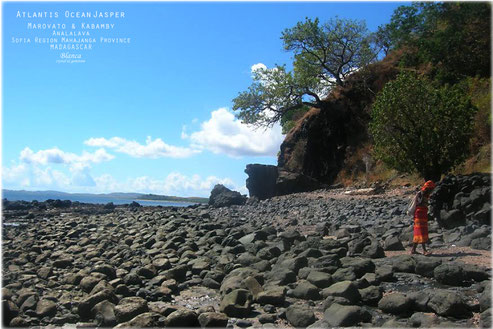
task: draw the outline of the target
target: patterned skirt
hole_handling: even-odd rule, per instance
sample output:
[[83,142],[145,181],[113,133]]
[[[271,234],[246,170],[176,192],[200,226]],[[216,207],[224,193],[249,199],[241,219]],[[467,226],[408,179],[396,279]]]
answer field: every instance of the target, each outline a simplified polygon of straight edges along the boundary
[[418,206],[415,211],[414,220],[414,234],[413,243],[426,243],[428,240],[428,208],[424,206]]

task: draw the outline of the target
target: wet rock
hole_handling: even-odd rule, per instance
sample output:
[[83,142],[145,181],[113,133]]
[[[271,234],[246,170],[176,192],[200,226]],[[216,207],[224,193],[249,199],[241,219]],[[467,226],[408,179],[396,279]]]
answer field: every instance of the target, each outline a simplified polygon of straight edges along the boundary
[[316,318],[313,311],[309,307],[301,305],[293,305],[288,307],[286,311],[286,318],[290,324],[296,327],[306,327],[310,325],[316,321]]

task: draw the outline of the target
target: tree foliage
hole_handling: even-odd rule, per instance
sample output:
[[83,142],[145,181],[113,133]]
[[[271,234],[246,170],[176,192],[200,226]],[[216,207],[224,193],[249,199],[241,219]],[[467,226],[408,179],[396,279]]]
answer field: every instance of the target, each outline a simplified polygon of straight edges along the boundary
[[463,161],[467,155],[469,142],[472,132],[472,121],[475,111],[464,91],[459,85],[451,86],[446,85],[440,87],[428,80],[411,73],[401,73],[396,80],[389,82],[377,96],[372,108],[372,120],[370,124],[370,131],[373,136],[376,156],[389,166],[402,172],[417,172],[427,179],[439,180],[441,175]]
[[307,18],[304,22],[299,22],[292,28],[286,29],[282,34],[284,49],[294,53],[293,71],[288,71],[285,66],[276,65],[273,69],[263,68],[253,71],[253,83],[247,90],[240,93],[233,101],[233,110],[238,112],[238,116],[244,123],[268,126],[281,120],[285,114],[306,107],[322,108],[322,98],[326,96],[332,87],[336,85],[343,85],[347,76],[376,59],[377,52],[374,46],[373,37],[367,29],[365,23],[352,20],[333,19],[322,25],[318,19],[312,20]]
[[394,11],[389,24],[379,27],[377,34],[377,43],[387,51],[404,47],[408,50],[403,59],[403,64],[408,67],[415,67],[425,64],[431,64],[433,69],[433,75],[443,82],[450,83],[455,83],[468,76],[474,76],[489,77],[491,61],[491,5],[486,2],[417,2],[410,5],[400,6]]

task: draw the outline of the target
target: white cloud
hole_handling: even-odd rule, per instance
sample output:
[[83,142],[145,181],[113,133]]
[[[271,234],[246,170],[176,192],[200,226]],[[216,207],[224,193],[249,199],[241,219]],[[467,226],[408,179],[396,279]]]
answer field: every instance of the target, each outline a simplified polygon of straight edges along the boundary
[[82,164],[97,163],[113,160],[114,156],[106,152],[106,149],[98,149],[93,154],[85,151],[80,155],[63,151],[57,148],[42,150],[34,152],[28,147],[25,147],[20,154],[20,160],[25,163],[32,164],[45,165],[50,163],[59,164],[78,165]]
[[256,71],[260,70],[264,70],[268,68],[267,67],[265,64],[261,63],[258,63],[251,66],[251,72],[253,75]]
[[192,148],[205,149],[217,154],[222,153],[232,157],[251,156],[276,156],[283,139],[280,125],[276,124],[271,128],[266,129],[253,127],[242,123],[226,108],[221,108],[212,112],[209,120],[202,123],[200,130],[189,134],[185,134],[186,138],[190,139]]
[[135,141],[130,141],[120,137],[113,137],[109,139],[103,138],[91,138],[85,141],[84,144],[96,147],[106,147],[114,150],[117,152],[124,153],[137,158],[152,158],[152,159],[164,157],[181,158],[186,158],[200,152],[199,150],[175,146],[167,144],[160,138],[153,139],[148,135],[145,146]]
[[210,176],[203,178],[198,175],[189,176],[176,172],[172,172],[163,179],[158,179],[146,176],[130,178],[123,182],[119,182],[110,175],[106,174],[95,178],[96,186],[97,190],[101,192],[115,191],[149,193],[165,195],[186,196],[201,196],[208,197],[215,184],[222,184],[232,189],[240,190],[244,193],[242,188],[237,188],[233,181],[228,178],[221,178],[214,176]]
[[68,174],[53,168],[34,164],[21,163],[2,168],[2,187],[12,189],[45,190],[57,190],[71,192],[106,193],[117,192],[135,192],[182,196],[195,196],[208,197],[215,184],[222,184],[243,194],[247,194],[245,187],[236,185],[230,178],[211,176],[203,178],[198,175],[188,176],[174,171],[162,179],[145,176],[133,177],[119,181],[109,174],[92,177],[88,167],[70,167]]

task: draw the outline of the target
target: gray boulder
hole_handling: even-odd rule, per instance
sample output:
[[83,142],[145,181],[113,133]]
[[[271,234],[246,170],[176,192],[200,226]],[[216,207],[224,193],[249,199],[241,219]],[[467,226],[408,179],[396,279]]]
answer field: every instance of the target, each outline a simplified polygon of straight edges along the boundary
[[387,295],[380,299],[378,303],[378,308],[384,312],[396,315],[408,314],[412,312],[412,300],[404,294],[398,293],[392,293]]
[[239,192],[233,191],[220,184],[214,185],[214,187],[209,198],[209,205],[216,207],[225,207],[233,205],[244,205],[246,201],[246,196],[241,195]]
[[433,311],[439,315],[446,316],[451,316],[457,318],[462,318],[469,317],[471,314],[466,304],[457,292],[440,289],[436,289],[433,293],[428,303],[428,305]]
[[361,307],[352,305],[341,305],[334,302],[324,313],[324,320],[333,327],[347,327],[354,326],[363,321],[367,321],[371,317],[368,313],[363,311]]
[[312,324],[316,321],[316,318],[313,311],[309,307],[300,305],[293,305],[288,307],[286,311],[286,318],[290,324],[291,324],[295,327],[306,327]]

